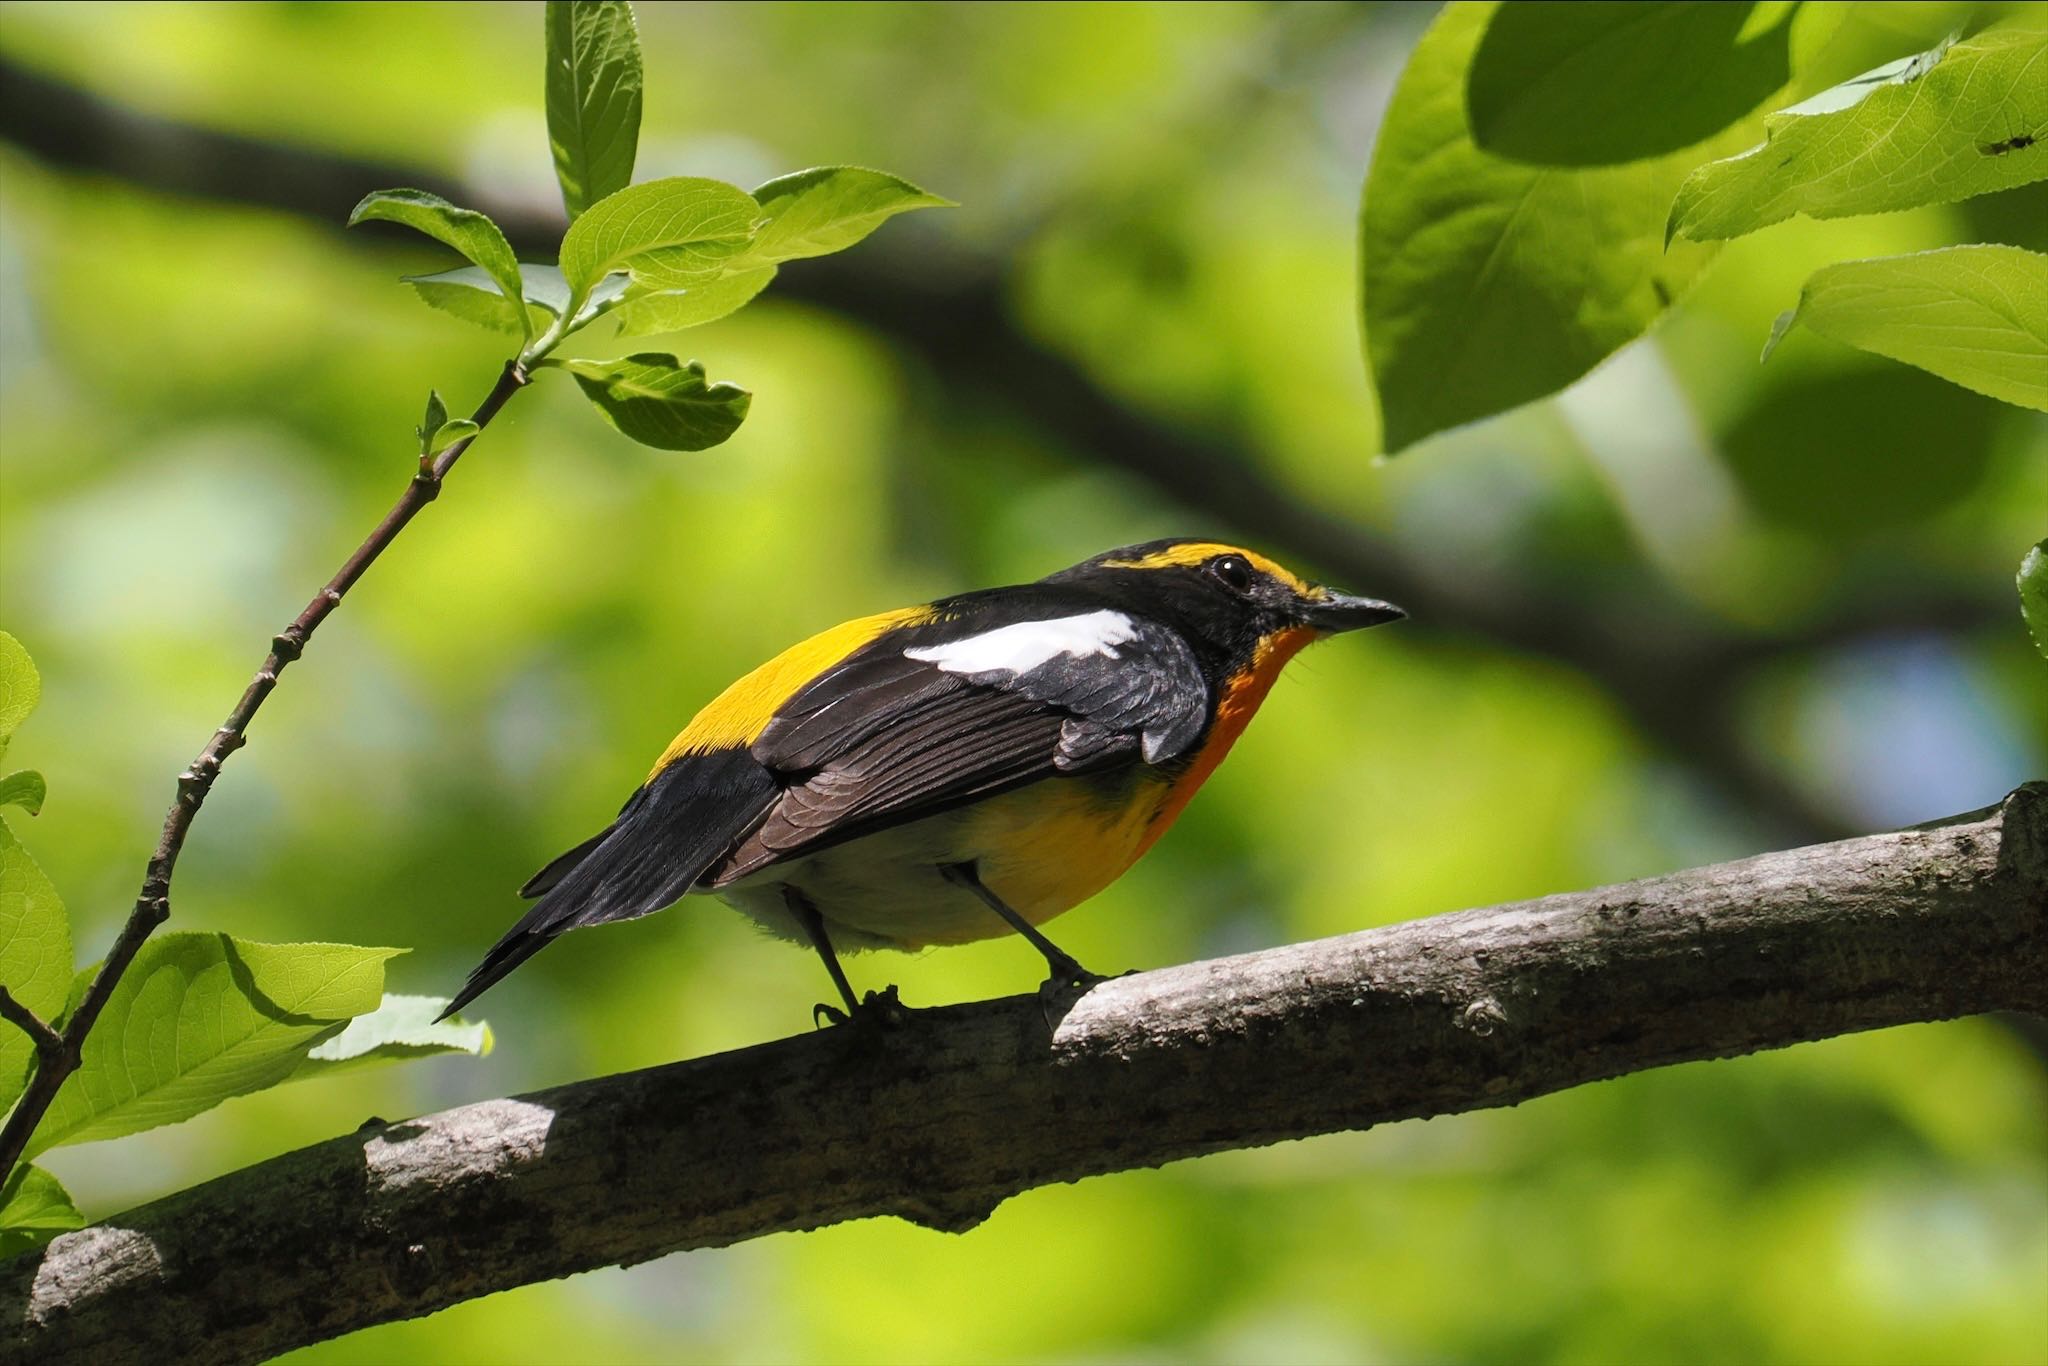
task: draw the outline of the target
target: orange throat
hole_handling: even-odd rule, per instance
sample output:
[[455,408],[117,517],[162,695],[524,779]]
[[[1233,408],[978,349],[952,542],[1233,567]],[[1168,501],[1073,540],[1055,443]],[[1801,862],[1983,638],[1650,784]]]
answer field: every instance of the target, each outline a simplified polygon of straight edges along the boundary
[[1285,664],[1318,635],[1311,627],[1294,627],[1265,636],[1259,641],[1249,665],[1229,680],[1218,701],[1211,729],[1186,770],[1172,783],[1133,857],[1133,862],[1168,830],[1206,780],[1215,771],[1262,704]]

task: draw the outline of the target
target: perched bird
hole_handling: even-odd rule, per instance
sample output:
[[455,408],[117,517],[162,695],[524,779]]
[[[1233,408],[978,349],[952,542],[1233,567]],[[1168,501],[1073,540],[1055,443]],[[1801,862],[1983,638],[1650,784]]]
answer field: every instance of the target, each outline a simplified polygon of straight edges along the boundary
[[694,892],[718,896],[774,934],[815,948],[851,1015],[861,1010],[835,950],[956,944],[1016,931],[1047,958],[1051,988],[1098,981],[1036,928],[1113,882],[1163,834],[1233,745],[1290,657],[1318,637],[1402,619],[1401,608],[1310,583],[1256,552],[1210,541],[1175,538],[1112,550],[1030,584],[982,590],[848,622],[799,643],[733,684],[688,722],[610,826],[545,865],[520,891],[537,903],[488,953],[447,1009],[456,1011],[566,930],[651,914]]

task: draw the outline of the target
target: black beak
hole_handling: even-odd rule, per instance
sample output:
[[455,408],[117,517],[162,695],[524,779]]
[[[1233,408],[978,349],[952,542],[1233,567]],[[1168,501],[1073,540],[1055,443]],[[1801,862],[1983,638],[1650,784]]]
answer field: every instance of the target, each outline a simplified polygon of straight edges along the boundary
[[1303,615],[1307,624],[1320,631],[1332,633],[1354,630],[1401,620],[1408,615],[1403,609],[1381,600],[1328,591],[1326,597],[1308,601]]

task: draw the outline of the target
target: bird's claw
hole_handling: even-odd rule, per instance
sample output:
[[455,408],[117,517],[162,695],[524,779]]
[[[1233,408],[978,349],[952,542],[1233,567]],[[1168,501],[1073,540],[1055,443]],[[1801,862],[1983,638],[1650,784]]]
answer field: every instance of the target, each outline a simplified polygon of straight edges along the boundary
[[813,1006],[814,1027],[851,1024],[857,1028],[892,1029],[900,1027],[909,1021],[912,1010],[901,1002],[897,987],[892,984],[879,992],[868,991],[858,1006],[849,1011],[822,1002]]
[[1051,1001],[1070,994],[1081,994],[1102,983],[1113,980],[1115,976],[1129,976],[1135,969],[1116,975],[1105,975],[1092,972],[1070,957],[1049,962],[1050,974],[1038,989],[1041,999]]
[[879,992],[867,991],[862,1003],[861,1016],[884,1028],[896,1028],[908,1023],[912,1011],[900,1001],[897,985],[891,984]]

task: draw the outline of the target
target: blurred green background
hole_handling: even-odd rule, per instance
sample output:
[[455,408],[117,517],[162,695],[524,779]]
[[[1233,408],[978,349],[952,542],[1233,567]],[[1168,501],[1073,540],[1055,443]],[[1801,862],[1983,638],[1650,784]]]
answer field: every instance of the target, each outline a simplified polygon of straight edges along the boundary
[[[1058,929],[1088,964],[1154,966],[1634,876],[1980,806],[2048,768],[2048,675],[2020,628],[2011,575],[2048,523],[2048,433],[2041,419],[1802,333],[1758,367],[1770,320],[1827,261],[1985,239],[2048,246],[2048,186],[1941,209],[1773,229],[1733,244],[1677,316],[1565,395],[1383,462],[1359,355],[1353,261],[1357,195],[1378,118],[1427,5],[641,5],[649,88],[638,178],[694,172],[751,184],[804,164],[874,164],[962,202],[895,223],[846,256],[793,266],[754,308],[672,343],[758,395],[736,439],[697,457],[634,447],[559,382],[522,394],[294,668],[199,821],[179,872],[177,923],[254,937],[410,945],[392,988],[445,994],[519,909],[511,890],[545,859],[601,825],[696,706],[784,643],[850,615],[1046,572],[1110,545],[1178,532],[1229,534],[1416,613],[1403,628],[1322,647],[1296,664],[1231,762],[1149,860]],[[1878,1361],[2048,1361],[2048,1054],[2007,1024],[1969,1019],[1640,1075],[1518,1107],[1216,1157],[1019,1196],[964,1238],[876,1221],[538,1285],[305,1351],[292,1361]],[[37,658],[46,696],[11,758],[49,774],[49,806],[22,834],[70,902],[82,954],[99,953],[124,914],[172,783],[282,627],[400,490],[426,386],[466,410],[496,376],[501,341],[420,306],[395,276],[453,262],[395,232],[343,235],[352,160],[459,182],[501,215],[557,213],[542,116],[538,5],[4,5],[0,45],[19,102],[24,72],[164,124],[125,174],[87,144],[24,151],[16,105],[0,145],[0,615]],[[263,1093],[173,1129],[48,1155],[88,1214],[101,1215],[360,1123],[745,1044],[802,1029],[828,985],[814,962],[709,904],[565,940],[484,999],[499,1049]],[[850,965],[856,981],[932,1004],[1030,989],[1038,958],[1011,941]],[[192,127],[254,139],[327,168],[306,188],[233,158],[211,178],[180,150]]]

